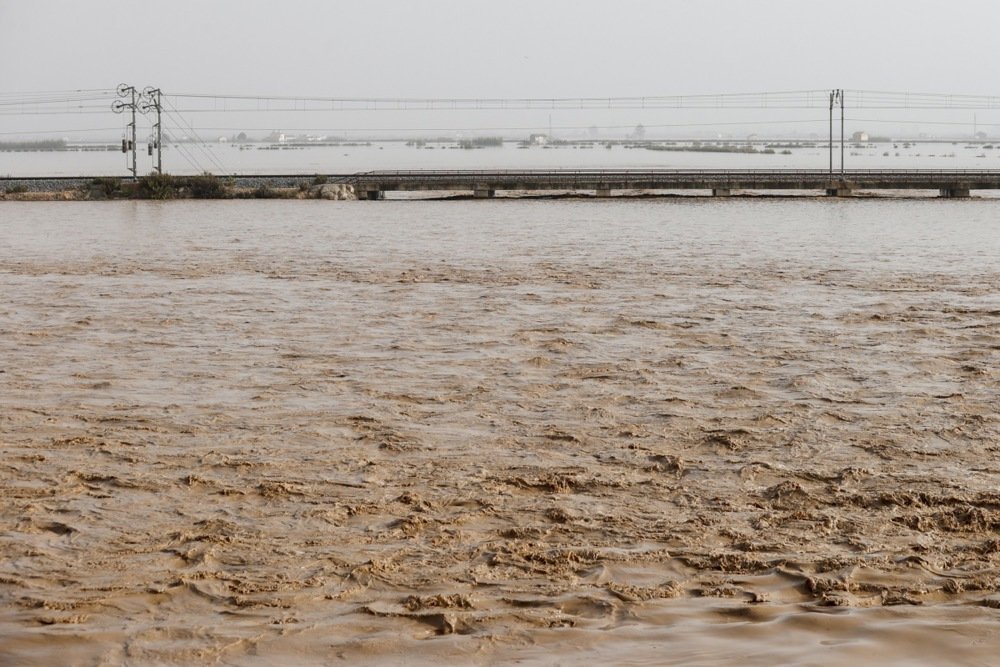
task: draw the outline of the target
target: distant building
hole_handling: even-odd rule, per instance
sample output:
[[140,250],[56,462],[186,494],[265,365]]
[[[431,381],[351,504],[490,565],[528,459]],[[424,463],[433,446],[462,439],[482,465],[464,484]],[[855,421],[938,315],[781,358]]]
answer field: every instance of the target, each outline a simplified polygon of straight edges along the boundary
[[549,141],[548,135],[544,134],[530,134],[528,142],[533,145],[546,145]]
[[859,142],[868,142],[870,138],[868,132],[859,131],[852,134],[852,141]]

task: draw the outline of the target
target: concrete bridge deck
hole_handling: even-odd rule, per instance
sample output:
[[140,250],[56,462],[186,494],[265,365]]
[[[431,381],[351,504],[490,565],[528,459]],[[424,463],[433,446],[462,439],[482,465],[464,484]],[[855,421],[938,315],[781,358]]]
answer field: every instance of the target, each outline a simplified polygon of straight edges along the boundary
[[491,197],[498,191],[592,191],[605,196],[616,190],[708,190],[718,197],[728,195],[737,190],[818,190],[830,195],[846,196],[857,190],[936,190],[943,196],[968,196],[972,190],[1000,190],[1000,170],[846,170],[842,172],[825,170],[702,170],[630,169],[586,170],[561,169],[557,170],[453,170],[372,171],[352,175],[345,181],[353,184],[360,198],[377,199],[389,191],[471,191],[480,197]]

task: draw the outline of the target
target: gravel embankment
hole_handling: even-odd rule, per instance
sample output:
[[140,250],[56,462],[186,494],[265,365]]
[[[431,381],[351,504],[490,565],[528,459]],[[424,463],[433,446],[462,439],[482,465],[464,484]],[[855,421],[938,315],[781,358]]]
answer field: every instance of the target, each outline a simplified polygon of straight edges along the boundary
[[[97,177],[40,177],[34,178],[0,177],[0,193],[11,191],[40,192],[56,192],[73,190],[88,186]],[[304,183],[312,185],[315,175],[260,175],[256,176],[219,177],[237,188],[247,188],[252,189],[264,186],[275,188],[286,188],[297,187]],[[344,176],[330,176],[327,182],[332,183],[342,182],[348,177]],[[129,177],[122,177],[122,181],[129,181]]]

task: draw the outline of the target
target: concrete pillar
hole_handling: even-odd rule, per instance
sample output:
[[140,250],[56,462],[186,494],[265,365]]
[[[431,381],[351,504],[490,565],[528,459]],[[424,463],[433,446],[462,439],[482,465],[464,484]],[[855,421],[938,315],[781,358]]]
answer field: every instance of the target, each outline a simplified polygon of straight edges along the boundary
[[600,188],[595,191],[595,197],[611,197],[611,188]]
[[371,201],[384,199],[384,192],[379,190],[362,190],[357,193],[359,200],[369,200]]
[[850,188],[842,187],[836,188],[830,188],[826,189],[826,195],[833,197],[848,197],[852,195],[852,191]]
[[938,191],[941,197],[945,198],[970,197],[970,190],[961,188],[943,188]]
[[475,198],[493,198],[495,195],[495,190],[489,189],[475,189],[473,193]]
[[715,197],[727,197],[731,196],[732,192],[730,188],[712,188],[712,195]]

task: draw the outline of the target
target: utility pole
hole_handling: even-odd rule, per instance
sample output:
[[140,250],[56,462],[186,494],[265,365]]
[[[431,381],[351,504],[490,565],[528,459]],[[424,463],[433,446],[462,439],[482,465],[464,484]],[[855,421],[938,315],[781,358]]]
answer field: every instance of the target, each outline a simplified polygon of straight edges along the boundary
[[829,141],[828,145],[829,155],[829,171],[832,176],[833,170],[833,111],[836,91],[831,91],[829,97]]
[[[131,121],[127,127],[126,137],[122,142],[122,152],[127,153],[131,150],[131,167],[128,168],[131,172],[133,181],[137,180],[136,137],[136,88],[122,84],[117,89],[118,96],[122,99],[113,101],[112,106],[112,110],[116,113],[122,113],[126,110],[131,110]],[[126,102],[123,99],[131,100]]]
[[155,147],[156,153],[156,163],[155,168],[158,174],[162,174],[162,134],[161,113],[162,109],[161,102],[161,90],[157,88],[148,87],[143,90],[139,109],[142,113],[146,113],[151,110],[156,111],[156,121],[154,128],[155,134],[148,146],[149,155],[152,156]]
[[840,139],[841,157],[840,163],[841,169],[841,175],[843,176],[845,170],[844,159],[844,118],[845,102],[844,89],[838,90],[841,115],[841,135]]
[[829,169],[831,176],[833,172],[833,109],[835,104],[839,105],[841,118],[840,139],[840,170],[842,175],[844,172],[844,93],[843,89],[835,89],[830,91],[829,102]]

